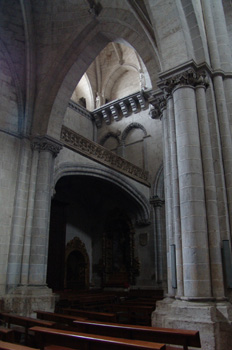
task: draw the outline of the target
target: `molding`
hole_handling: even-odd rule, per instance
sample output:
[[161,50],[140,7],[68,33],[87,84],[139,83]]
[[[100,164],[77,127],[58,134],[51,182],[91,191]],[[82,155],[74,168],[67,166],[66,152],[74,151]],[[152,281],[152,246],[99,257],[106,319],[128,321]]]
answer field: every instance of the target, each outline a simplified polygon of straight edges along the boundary
[[94,142],[76,133],[72,130],[62,125],[61,136],[61,142],[67,147],[74,151],[87,157],[119,172],[147,186],[151,186],[148,180],[148,172],[138,167],[122,158],[118,156],[114,153],[101,146]]
[[121,133],[120,131],[114,132],[111,131],[109,132],[102,137],[99,143],[99,144],[103,146],[105,143],[110,137],[116,139],[118,143],[118,145],[120,145],[120,141],[119,137]]
[[139,123],[138,123],[132,122],[134,123],[129,124],[125,129],[122,134],[122,135],[121,139],[123,143],[126,139],[128,135],[132,129],[141,129],[144,133],[144,137],[148,136],[147,133],[146,128],[145,130],[144,126]]

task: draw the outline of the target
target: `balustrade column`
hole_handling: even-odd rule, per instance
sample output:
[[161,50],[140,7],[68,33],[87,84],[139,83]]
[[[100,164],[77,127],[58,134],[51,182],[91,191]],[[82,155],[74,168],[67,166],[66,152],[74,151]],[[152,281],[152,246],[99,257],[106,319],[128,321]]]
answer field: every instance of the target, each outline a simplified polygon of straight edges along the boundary
[[212,288],[212,295],[217,298],[224,297],[224,292],[223,277],[220,242],[220,231],[218,215],[217,196],[217,190],[215,180],[215,176],[210,135],[210,131],[207,110],[205,89],[206,87],[203,80],[202,84],[197,85],[196,90],[196,98],[198,115],[198,119],[200,135],[201,148],[204,178],[206,206],[209,241],[211,274]]
[[188,73],[185,77],[187,82],[178,84],[173,91],[176,133],[179,180],[180,206],[181,220],[182,240],[183,262],[184,292],[184,297],[196,299],[201,298],[211,298],[211,284],[209,260],[207,224],[204,191],[203,168],[202,170],[201,151],[197,116],[195,90],[192,85],[188,85]]
[[49,227],[50,209],[51,199],[52,179],[54,163],[54,159],[62,147],[59,142],[46,136],[44,137],[38,137],[33,140],[34,148],[39,154],[36,183],[33,220],[31,238],[30,260],[29,275],[29,284],[39,286],[46,284],[46,275],[47,263],[48,245]]

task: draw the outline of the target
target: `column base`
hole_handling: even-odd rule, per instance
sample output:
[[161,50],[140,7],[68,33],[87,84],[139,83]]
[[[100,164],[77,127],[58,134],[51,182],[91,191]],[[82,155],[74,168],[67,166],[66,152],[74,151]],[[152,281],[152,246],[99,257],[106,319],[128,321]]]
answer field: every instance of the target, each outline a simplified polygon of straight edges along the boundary
[[35,310],[40,310],[49,311],[53,312],[55,308],[55,304],[58,299],[58,296],[52,292],[52,290],[46,286],[17,286],[11,293],[7,294],[2,297],[2,310],[6,312],[10,312],[15,313],[19,315],[25,316],[36,317]]
[[169,298],[165,298],[164,300],[157,302],[156,309],[152,315],[152,325],[160,327],[175,328],[198,330],[199,329],[202,349],[207,350],[227,350],[231,347],[232,341],[232,303],[225,301],[207,301],[198,302],[194,301],[177,300]]

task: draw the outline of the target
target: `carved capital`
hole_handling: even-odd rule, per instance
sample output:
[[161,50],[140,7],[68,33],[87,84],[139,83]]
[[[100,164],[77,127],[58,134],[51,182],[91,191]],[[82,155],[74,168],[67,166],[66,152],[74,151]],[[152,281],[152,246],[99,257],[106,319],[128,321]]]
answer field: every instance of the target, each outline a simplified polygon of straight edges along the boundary
[[163,111],[166,107],[167,101],[166,103],[166,98],[164,96],[160,96],[155,98],[151,101],[152,106],[150,110],[149,114],[152,119],[161,119]]
[[197,66],[194,61],[191,61],[186,64],[182,66],[177,67],[177,68],[167,72],[160,75],[160,80],[158,85],[167,98],[171,94],[176,87],[192,86],[190,87],[204,86],[206,89],[209,85],[208,80],[209,68],[205,65]]
[[46,151],[52,153],[53,157],[56,157],[62,148],[62,143],[48,136],[38,136],[33,139],[31,145],[32,143],[32,149],[34,150],[38,150],[39,152]]
[[188,70],[168,79],[167,80],[163,82],[162,87],[163,91],[168,95],[172,93],[173,89],[178,86],[190,86],[195,87],[199,85],[202,85],[206,87],[208,86],[208,80],[206,74],[206,72],[197,72],[192,69],[188,69]]
[[161,199],[156,195],[150,198],[150,202],[153,206],[154,208],[158,207],[162,207],[164,205],[165,201]]

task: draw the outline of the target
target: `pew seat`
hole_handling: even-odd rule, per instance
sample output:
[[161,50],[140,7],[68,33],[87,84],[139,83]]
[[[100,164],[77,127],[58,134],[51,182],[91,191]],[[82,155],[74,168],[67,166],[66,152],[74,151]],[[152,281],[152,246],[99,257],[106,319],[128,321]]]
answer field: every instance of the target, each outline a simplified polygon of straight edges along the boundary
[[16,335],[17,334],[23,334],[25,338],[25,344],[27,344],[29,335],[28,330],[31,327],[36,326],[53,327],[55,324],[55,322],[48,321],[35,319],[35,318],[20,316],[15,314],[7,313],[0,312],[0,318],[5,324],[9,329],[13,329]]
[[6,341],[9,342],[13,342],[14,340],[14,330],[7,328],[1,326],[0,329],[0,340]]
[[37,349],[23,345],[19,344],[12,343],[10,342],[0,341],[0,349],[3,350],[37,350]]
[[117,322],[117,317],[115,313],[109,312],[103,312],[91,311],[67,308],[63,308],[65,309],[62,309],[62,313],[67,314],[65,315],[70,315],[80,317],[78,316],[82,317],[98,321],[113,322]]
[[138,340],[134,340],[118,338],[106,336],[102,336],[94,334],[89,334],[64,330],[41,327],[36,326],[29,329],[35,333],[35,337],[37,346],[41,349],[45,348],[49,345],[56,345],[68,347],[75,349],[84,350],[126,350],[165,350],[167,345],[157,343]]
[[[188,350],[188,347],[193,347],[200,348],[201,346],[199,331],[178,329],[156,327],[119,324],[115,323],[111,323],[97,322],[85,320],[85,321],[76,320],[72,322],[77,328],[77,330],[81,332],[98,334],[124,338],[141,340],[153,342],[162,343],[181,346],[183,350]],[[174,348],[170,346],[166,348],[170,350]]]
[[61,314],[57,313],[49,312],[38,310],[34,311],[37,315],[37,319],[48,321],[53,321],[51,322],[66,324],[72,326],[74,320],[87,320],[87,318],[75,316]]

